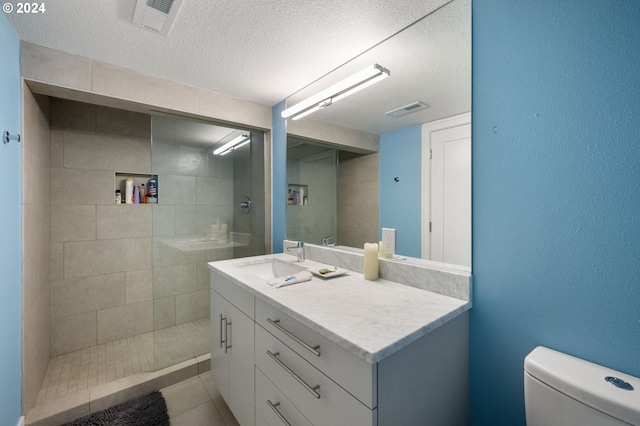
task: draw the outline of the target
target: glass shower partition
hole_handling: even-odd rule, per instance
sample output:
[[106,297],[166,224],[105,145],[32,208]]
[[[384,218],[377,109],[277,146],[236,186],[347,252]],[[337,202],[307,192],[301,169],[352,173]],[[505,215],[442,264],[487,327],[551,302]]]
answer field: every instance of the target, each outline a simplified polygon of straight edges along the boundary
[[[157,180],[157,203],[152,207],[153,250],[153,271],[151,283],[153,303],[153,364],[157,370],[209,353],[209,320],[210,310],[208,262],[265,253],[264,140],[261,132],[230,128],[198,120],[156,113],[152,118],[152,179]],[[214,151],[246,135],[248,140],[229,149]]]

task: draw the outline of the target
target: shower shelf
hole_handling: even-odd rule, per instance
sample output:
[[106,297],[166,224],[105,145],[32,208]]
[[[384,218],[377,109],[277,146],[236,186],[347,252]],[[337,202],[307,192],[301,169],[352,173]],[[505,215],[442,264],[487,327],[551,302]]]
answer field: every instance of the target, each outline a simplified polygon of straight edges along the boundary
[[309,186],[305,184],[295,184],[291,183],[288,184],[287,205],[298,205],[296,206],[306,205],[308,202]]
[[124,204],[125,192],[125,182],[127,178],[132,178],[134,181],[134,185],[140,185],[144,184],[146,190],[148,190],[147,185],[149,180],[153,178],[158,182],[158,175],[154,174],[145,174],[125,172],[114,172],[114,195],[116,190],[120,190],[122,195],[123,204]]

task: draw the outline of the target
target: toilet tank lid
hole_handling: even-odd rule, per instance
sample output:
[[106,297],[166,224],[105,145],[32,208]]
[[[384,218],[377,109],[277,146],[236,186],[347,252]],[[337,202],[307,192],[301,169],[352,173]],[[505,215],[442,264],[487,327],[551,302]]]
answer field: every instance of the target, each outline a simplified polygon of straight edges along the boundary
[[[553,388],[581,402],[620,420],[636,425],[640,423],[640,379],[551,349],[540,346],[532,351],[525,359],[524,366],[525,372]],[[634,390],[623,390],[604,380],[609,376],[616,377],[625,381],[633,386]]]

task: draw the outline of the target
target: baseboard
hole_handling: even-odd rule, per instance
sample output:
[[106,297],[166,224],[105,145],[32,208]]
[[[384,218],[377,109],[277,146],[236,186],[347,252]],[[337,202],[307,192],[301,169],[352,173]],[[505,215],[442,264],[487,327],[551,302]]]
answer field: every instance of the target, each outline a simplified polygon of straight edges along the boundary
[[17,426],[25,426],[25,416],[21,416],[17,424]]

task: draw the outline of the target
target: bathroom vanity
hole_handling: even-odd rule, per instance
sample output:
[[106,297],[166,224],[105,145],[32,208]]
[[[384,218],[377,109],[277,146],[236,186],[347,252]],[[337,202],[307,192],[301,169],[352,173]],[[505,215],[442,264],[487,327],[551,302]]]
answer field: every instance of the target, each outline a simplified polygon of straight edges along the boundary
[[242,426],[257,425],[463,425],[467,423],[468,339],[468,317],[469,301],[386,280],[365,281],[361,273],[351,271],[344,275],[328,279],[315,276],[309,281],[279,288],[267,286],[268,279],[295,273],[306,268],[319,268],[325,265],[312,260],[296,263],[296,258],[286,253],[208,263],[211,273],[211,373],[216,386]]

